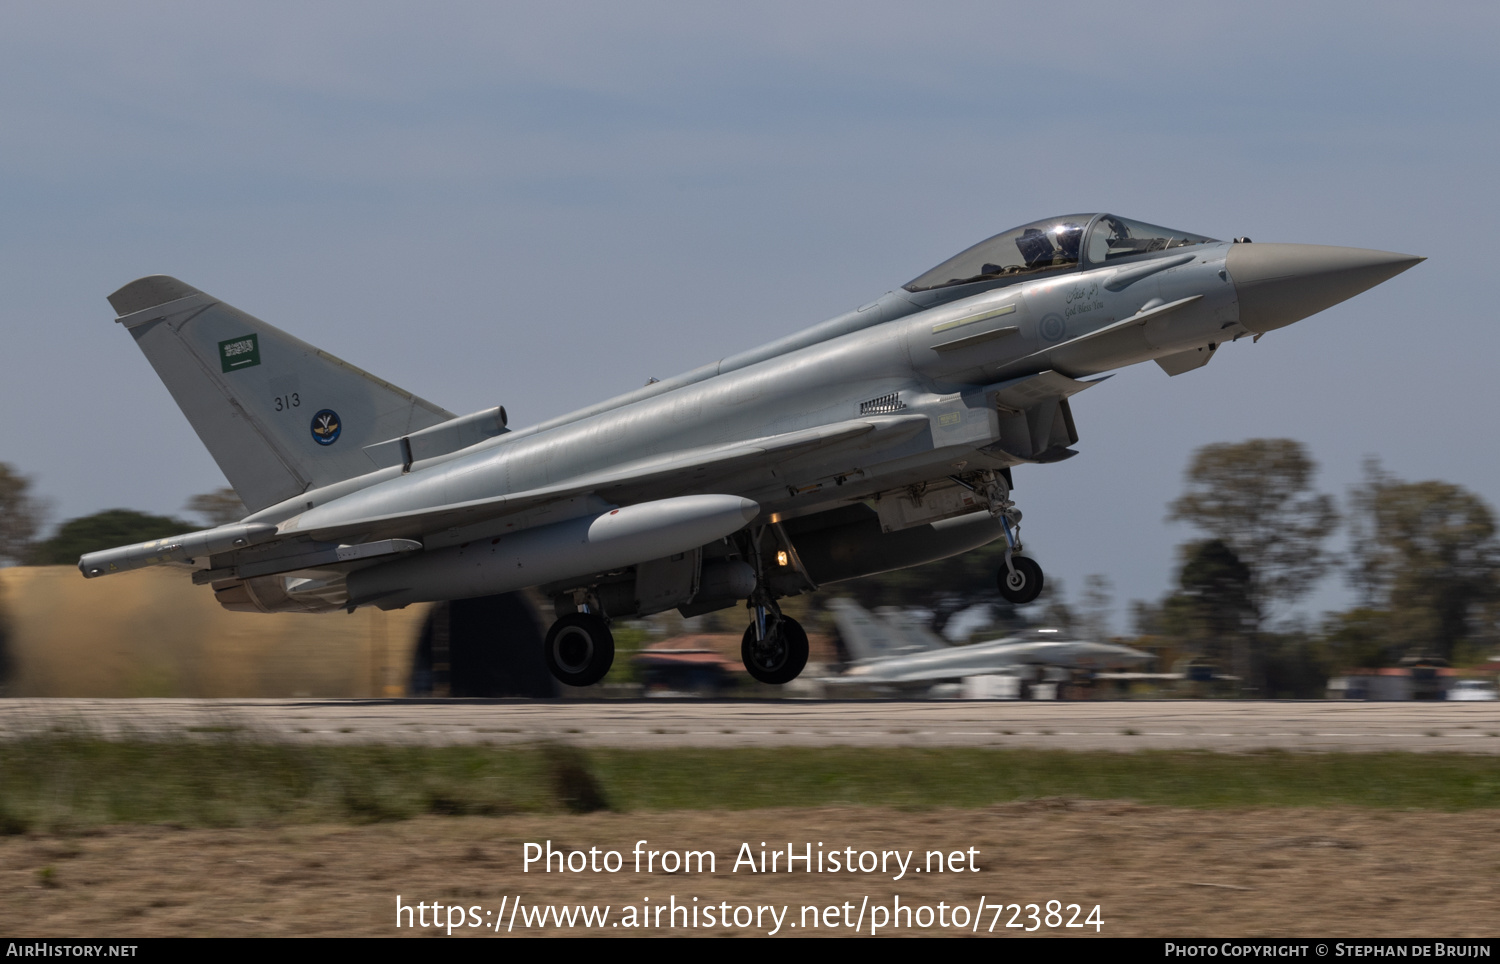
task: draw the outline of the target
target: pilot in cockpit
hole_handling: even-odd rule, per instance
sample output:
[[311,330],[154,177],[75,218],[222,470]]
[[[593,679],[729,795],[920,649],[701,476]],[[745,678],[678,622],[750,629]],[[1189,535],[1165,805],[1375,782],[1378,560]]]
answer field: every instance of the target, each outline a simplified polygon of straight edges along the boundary
[[1035,269],[1064,266],[1079,263],[1083,225],[1066,222],[1051,227],[1044,231],[1037,228],[1027,228],[1015,242],[1028,268]]
[[1080,260],[1081,246],[1084,230],[1084,225],[1070,222],[1066,222],[1053,228],[1053,233],[1062,257],[1062,261],[1055,261],[1055,264],[1075,264]]

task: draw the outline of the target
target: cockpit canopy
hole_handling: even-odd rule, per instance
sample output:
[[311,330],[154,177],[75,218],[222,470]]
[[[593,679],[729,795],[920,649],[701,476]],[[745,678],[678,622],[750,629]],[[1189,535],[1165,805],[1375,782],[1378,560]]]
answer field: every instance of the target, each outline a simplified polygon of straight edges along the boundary
[[903,286],[911,293],[982,282],[1006,281],[1084,264],[1098,266],[1171,248],[1214,242],[1214,239],[1106,214],[1077,214],[1037,221],[996,235],[964,251]]

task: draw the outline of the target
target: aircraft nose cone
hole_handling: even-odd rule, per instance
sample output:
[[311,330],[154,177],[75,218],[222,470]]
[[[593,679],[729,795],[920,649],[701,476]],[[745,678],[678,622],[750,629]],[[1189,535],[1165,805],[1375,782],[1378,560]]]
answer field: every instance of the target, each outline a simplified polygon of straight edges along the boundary
[[1243,243],[1232,246],[1225,265],[1238,295],[1241,325],[1254,332],[1261,333],[1288,325],[1352,297],[1423,261],[1423,257],[1366,249],[1333,246],[1275,243]]

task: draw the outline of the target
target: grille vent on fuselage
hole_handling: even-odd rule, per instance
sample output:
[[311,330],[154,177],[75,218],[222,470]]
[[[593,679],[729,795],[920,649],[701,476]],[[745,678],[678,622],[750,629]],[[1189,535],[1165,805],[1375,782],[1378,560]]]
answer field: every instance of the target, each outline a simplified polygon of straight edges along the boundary
[[861,403],[860,408],[860,415],[881,414],[887,414],[902,410],[906,407],[900,396],[900,392],[886,394]]

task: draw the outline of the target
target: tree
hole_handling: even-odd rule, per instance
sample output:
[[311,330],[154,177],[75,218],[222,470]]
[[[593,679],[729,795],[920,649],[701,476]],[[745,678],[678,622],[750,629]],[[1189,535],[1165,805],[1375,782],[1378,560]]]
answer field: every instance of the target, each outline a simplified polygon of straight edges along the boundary
[[1331,497],[1313,491],[1311,483],[1317,468],[1300,443],[1289,439],[1254,439],[1239,443],[1212,444],[1197,450],[1187,473],[1187,491],[1170,505],[1169,521],[1187,521],[1227,547],[1249,571],[1248,593],[1256,632],[1277,602],[1290,602],[1307,593],[1334,563],[1322,547],[1340,522]]
[[19,563],[27,557],[32,542],[46,513],[46,503],[30,495],[31,480],[17,473],[10,465],[0,463],[0,562]]
[[1386,611],[1365,607],[1359,607],[1348,611],[1325,614],[1319,636],[1324,669],[1330,676],[1353,668],[1376,668],[1394,662],[1389,653],[1389,615]]
[[238,522],[249,513],[234,488],[224,487],[209,493],[198,494],[190,498],[185,505],[186,510],[204,519],[211,528]]
[[29,562],[39,565],[75,564],[84,553],[190,532],[197,528],[191,523],[169,517],[153,516],[128,509],[113,509],[64,522],[53,537],[34,546]]
[[1438,481],[1407,483],[1390,476],[1373,459],[1365,464],[1365,481],[1351,492],[1351,565],[1349,577],[1367,606],[1387,612],[1384,629],[1388,660],[1408,649],[1450,658],[1462,641],[1488,640],[1493,632],[1491,611],[1500,601],[1500,554],[1493,511],[1479,497],[1458,486]]
[[1191,615],[1202,631],[1214,636],[1227,637],[1242,635],[1250,628],[1253,617],[1253,602],[1251,596],[1252,572],[1222,540],[1212,539],[1183,546],[1184,563],[1179,578],[1181,595],[1191,603]]
[[1200,654],[1228,667],[1245,682],[1252,685],[1259,675],[1252,633],[1255,627],[1255,607],[1252,595],[1252,572],[1223,540],[1212,539],[1183,546],[1183,566],[1179,576],[1180,591],[1164,607],[1174,616],[1176,634],[1192,642]]
[[1222,540],[1210,539],[1182,545],[1180,551],[1182,563],[1177,576],[1177,587],[1158,604],[1135,602],[1134,613],[1137,635],[1165,640],[1165,648],[1181,657],[1208,661],[1217,671],[1235,675],[1244,689],[1262,690],[1267,680],[1267,655],[1270,638],[1256,630],[1255,608],[1251,596],[1251,571]]

